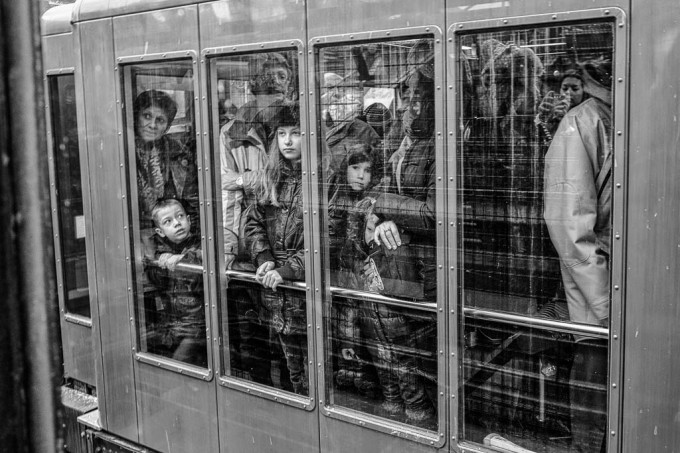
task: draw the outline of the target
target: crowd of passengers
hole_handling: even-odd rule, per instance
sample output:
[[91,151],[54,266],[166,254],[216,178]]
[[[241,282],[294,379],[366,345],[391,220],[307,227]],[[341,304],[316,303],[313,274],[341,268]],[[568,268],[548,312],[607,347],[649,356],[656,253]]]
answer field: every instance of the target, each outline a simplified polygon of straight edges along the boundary
[[[324,75],[321,118],[322,146],[321,173],[324,179],[328,216],[326,224],[331,285],[417,302],[436,300],[434,74],[431,41],[419,41],[409,52],[406,72],[397,89],[400,108],[393,111],[378,102],[367,107],[345,79],[331,72]],[[287,281],[305,280],[305,257],[302,158],[304,152],[299,103],[291,97],[293,74],[288,61],[279,53],[262,53],[251,60],[250,100],[224,117],[219,133],[219,147],[224,255],[227,269],[251,272],[261,287],[233,279],[228,286],[227,301],[230,320],[236,318],[234,338],[237,365],[255,382],[274,386],[271,364],[278,354],[284,366],[278,372],[279,387],[307,396],[308,328],[306,293],[283,285]],[[191,224],[198,219],[198,178],[195,157],[166,134],[178,109],[172,99],[160,90],[140,93],[135,104],[136,161],[140,214],[140,230],[145,256],[156,264],[147,267],[149,280],[165,290],[164,303],[176,314],[164,340],[174,348],[173,358],[202,366],[207,365],[206,328],[201,275],[188,273],[180,278],[174,273],[179,262],[201,264],[200,240]],[[337,385],[351,385],[367,393],[377,390],[383,410],[390,414],[403,413],[408,420],[416,422],[435,417],[436,409],[425,384],[435,376],[416,351],[427,351],[436,337],[436,320],[425,316],[410,316],[406,311],[383,304],[334,298],[333,333],[337,346],[334,368]],[[550,140],[567,111],[582,102],[582,81],[576,72],[564,76],[561,99],[544,98],[536,121]]]
[[[236,320],[237,364],[256,382],[272,386],[271,360],[279,353],[285,366],[278,370],[280,387],[307,396],[307,314],[305,292],[279,286],[286,281],[304,281],[305,269],[301,162],[303,151],[299,104],[291,97],[292,69],[281,53],[260,54],[251,60],[250,100],[224,118],[220,132],[221,191],[226,268],[250,272],[266,291],[244,281],[230,280],[228,287],[228,311]],[[401,82],[402,108],[395,119],[383,104],[373,104],[363,112],[361,100],[354,99],[341,76],[327,73],[325,90],[323,167],[328,197],[328,234],[332,285],[418,301],[433,300],[435,291],[434,222],[434,89],[431,44],[424,41],[410,54],[409,73]],[[198,180],[195,156],[167,134],[178,109],[173,99],[161,90],[147,90],[138,96],[134,106],[137,180],[141,239],[148,265],[146,273],[150,282],[164,290],[158,303],[174,314],[162,340],[173,351],[172,358],[206,366],[206,326],[203,308],[202,277],[182,269],[177,263],[201,264],[200,235],[191,225],[198,220]],[[342,363],[356,360],[355,337],[364,336],[380,346],[369,349],[363,361],[375,368],[386,409],[420,420],[434,416],[434,407],[424,387],[413,350],[419,348],[422,337],[434,337],[434,320],[413,320],[397,309],[345,301],[334,311],[336,335],[344,347],[338,354]],[[362,366],[355,367],[353,378],[361,388]]]

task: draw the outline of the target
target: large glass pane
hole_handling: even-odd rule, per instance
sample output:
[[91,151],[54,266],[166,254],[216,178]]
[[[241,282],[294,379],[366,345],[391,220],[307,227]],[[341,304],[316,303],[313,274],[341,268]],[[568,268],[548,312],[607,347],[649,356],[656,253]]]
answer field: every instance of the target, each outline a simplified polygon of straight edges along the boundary
[[[612,139],[612,93],[613,23],[588,23],[464,34],[459,37],[458,61],[460,137],[458,142],[460,251],[460,299],[463,307],[499,312],[495,322],[464,318],[461,341],[463,361],[462,375],[464,403],[461,407],[461,438],[502,448],[513,442],[531,451],[598,451],[606,440],[607,348],[606,330],[578,329],[577,323],[608,327],[610,293],[609,281]],[[573,324],[561,330],[521,328],[503,321],[505,313]]]
[[324,47],[318,50],[319,114],[320,160],[322,164],[321,193],[323,218],[322,237],[327,275],[334,290],[324,306],[326,332],[327,400],[330,404],[422,428],[437,429],[437,325],[434,310],[428,311],[423,304],[436,301],[435,121],[434,38],[427,37]]
[[89,293],[87,274],[87,263],[85,237],[85,222],[83,208],[82,191],[75,92],[75,80],[73,74],[49,76],[49,82],[56,197],[57,199],[58,234],[61,257],[62,282],[65,299],[66,312],[90,318]]
[[228,339],[222,351],[226,374],[302,395],[309,395],[306,296],[305,289],[290,283],[304,281],[305,271],[301,158],[305,152],[300,127],[300,110],[298,102],[298,67],[297,50],[281,50],[234,55],[211,60],[211,75],[212,99],[218,102],[213,111],[216,142],[215,153],[219,153],[221,211],[216,214],[223,232],[224,256],[229,278],[221,312],[223,335]]
[[155,354],[200,367],[207,367],[207,330],[203,278],[203,253],[201,245],[201,225],[198,206],[199,192],[194,115],[194,85],[192,60],[170,62],[139,64],[125,68],[126,99],[132,108],[127,111],[128,156],[130,167],[131,214],[137,259],[135,294],[139,351]]

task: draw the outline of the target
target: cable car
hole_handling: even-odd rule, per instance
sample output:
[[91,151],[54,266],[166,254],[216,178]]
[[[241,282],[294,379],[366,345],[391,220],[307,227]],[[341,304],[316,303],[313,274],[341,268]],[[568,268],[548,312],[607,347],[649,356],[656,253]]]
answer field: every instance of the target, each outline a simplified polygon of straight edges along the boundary
[[451,0],[421,3],[376,0],[164,1],[151,2],[81,0],[46,11],[42,24],[54,225],[66,377],[78,391],[96,395],[97,409],[78,418],[89,451],[284,451],[621,452],[673,450],[678,406],[667,397],[673,383],[678,257],[676,115],[675,2],[578,1],[477,3]]

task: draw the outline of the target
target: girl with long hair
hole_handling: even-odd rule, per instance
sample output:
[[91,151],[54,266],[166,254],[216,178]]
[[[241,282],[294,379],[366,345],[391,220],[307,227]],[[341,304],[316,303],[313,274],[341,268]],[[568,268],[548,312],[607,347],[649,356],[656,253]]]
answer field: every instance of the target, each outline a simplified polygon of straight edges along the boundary
[[279,110],[271,122],[274,133],[258,194],[258,202],[248,208],[245,230],[246,244],[253,262],[257,269],[255,279],[271,291],[264,291],[262,297],[267,320],[278,335],[285,355],[294,393],[308,395],[308,387],[305,368],[307,353],[306,302],[304,293],[279,287],[284,280],[303,280],[305,271],[301,171],[302,139],[300,128],[299,106],[295,103],[280,105]]

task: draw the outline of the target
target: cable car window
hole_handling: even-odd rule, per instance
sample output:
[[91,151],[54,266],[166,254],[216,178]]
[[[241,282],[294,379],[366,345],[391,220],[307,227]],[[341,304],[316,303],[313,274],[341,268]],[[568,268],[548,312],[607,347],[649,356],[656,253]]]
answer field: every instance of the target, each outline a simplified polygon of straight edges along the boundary
[[309,396],[308,344],[306,304],[306,293],[303,285],[305,273],[301,159],[304,152],[298,98],[298,82],[299,76],[297,50],[278,50],[219,57],[212,60],[213,100],[217,101],[216,150],[219,154],[221,210],[215,217],[221,219],[224,259],[229,279],[221,310],[223,337],[228,338],[221,355],[227,375],[304,396]]
[[135,271],[136,288],[135,295],[139,352],[149,353],[204,368],[208,366],[206,309],[203,276],[203,251],[201,245],[201,226],[199,208],[199,189],[194,117],[194,74],[191,60],[183,61],[138,64],[125,67],[125,79],[126,97],[129,107],[127,114],[128,154],[133,234],[137,260]]
[[[459,35],[458,63],[460,136],[458,142],[459,163],[460,299],[466,314],[480,310],[495,313],[494,321],[486,321],[472,315],[464,319],[462,377],[464,402],[461,406],[461,438],[499,448],[510,448],[511,442],[532,451],[599,451],[606,441],[608,345],[605,332],[608,325],[610,294],[611,177],[613,157],[612,136],[613,23],[587,23],[464,34]],[[563,329],[523,328],[503,320],[506,314],[567,323]]]
[[57,209],[59,249],[65,312],[89,318],[90,313],[85,232],[85,223],[83,205],[75,92],[75,79],[72,74],[49,76],[49,87],[55,182]]
[[327,331],[326,360],[330,369],[326,376],[328,405],[339,406],[421,428],[437,430],[437,326],[435,312],[423,309],[427,302],[436,302],[436,285],[435,126],[434,38],[419,38],[323,47],[318,49],[318,104],[320,148],[324,221],[320,243],[324,249],[332,296],[323,308]]

